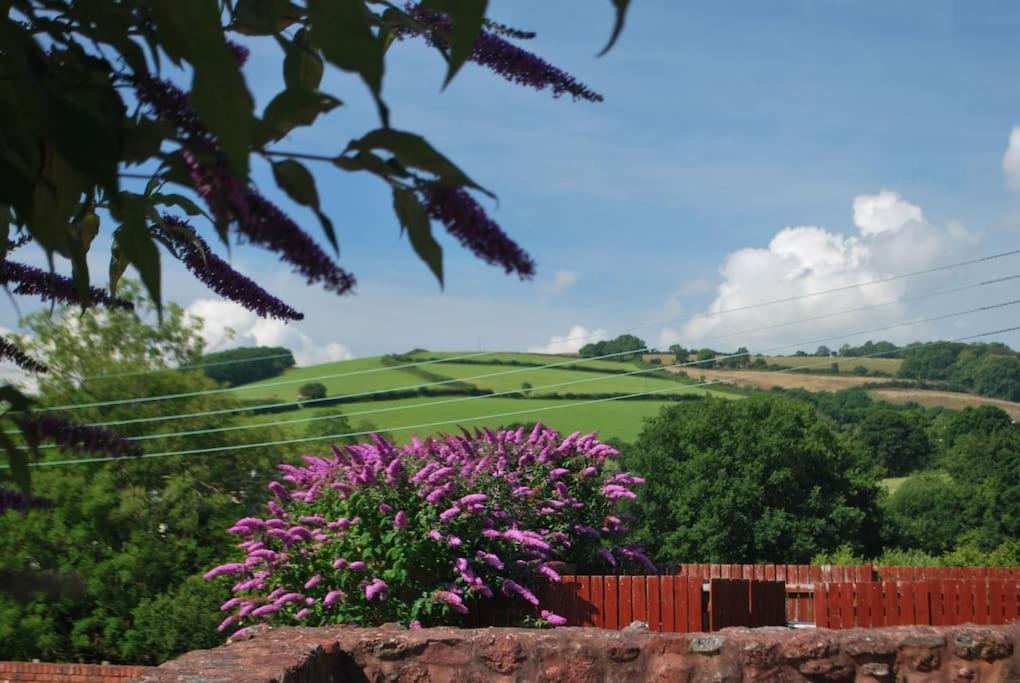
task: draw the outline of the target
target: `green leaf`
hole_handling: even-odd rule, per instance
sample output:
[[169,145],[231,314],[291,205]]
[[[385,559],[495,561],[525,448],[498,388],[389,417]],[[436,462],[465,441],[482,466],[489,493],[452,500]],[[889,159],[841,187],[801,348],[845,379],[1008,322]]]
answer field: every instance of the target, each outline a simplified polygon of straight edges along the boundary
[[394,209],[402,228],[407,230],[413,248],[418,256],[428,266],[442,286],[444,281],[443,274],[442,248],[435,240],[432,234],[430,221],[426,209],[421,203],[413,191],[395,186],[393,190]]
[[358,140],[352,141],[347,148],[365,151],[373,149],[383,149],[392,153],[400,163],[406,166],[418,168],[434,174],[442,184],[473,187],[493,197],[492,193],[478,185],[450,160],[440,153],[424,138],[415,134],[388,128],[381,128],[370,132]]
[[449,37],[449,49],[448,70],[444,85],[447,86],[471,55],[476,41],[482,29],[489,0],[430,0],[424,5],[445,13],[449,17],[453,25]]
[[286,159],[272,164],[274,177],[279,187],[285,191],[291,199],[298,203],[311,208],[315,211],[326,235],[335,250],[339,248],[332,222],[320,210],[318,194],[314,178],[304,165],[293,159]]
[[254,104],[233,54],[227,45],[216,0],[152,0],[151,15],[156,21],[157,34],[170,54],[186,58],[194,68],[191,98],[199,117],[208,130],[216,136],[233,168],[242,181],[248,177],[248,157]]
[[[162,312],[161,297],[161,280],[160,259],[158,249],[146,226],[148,208],[144,198],[130,193],[122,192],[112,209],[115,218],[121,221],[121,226],[114,232],[115,249],[118,253],[118,258],[123,259],[137,270],[160,316]],[[114,286],[113,275],[114,264],[111,260],[111,290]]]
[[68,237],[68,249],[72,267],[72,281],[79,299],[83,306],[87,306],[91,300],[89,265],[87,259],[88,249],[99,231],[100,219],[94,212],[88,211],[77,221],[71,227]]
[[623,29],[625,20],[625,16],[629,6],[630,0],[610,0],[615,9],[616,13],[614,27],[610,38],[604,49],[600,52],[598,56],[603,56],[611,49],[617,40]]
[[316,185],[313,176],[304,165],[293,159],[286,159],[272,164],[273,173],[277,183],[295,202],[309,207],[318,208],[319,202]]
[[27,226],[34,239],[50,254],[55,251],[69,258],[68,239],[71,218],[79,210],[81,197],[86,188],[86,184],[79,174],[63,156],[54,148],[44,148],[45,159],[40,177],[36,182],[33,193],[32,210]]
[[163,121],[146,118],[140,118],[136,120],[131,120],[126,122],[124,130],[124,141],[122,159],[128,165],[141,163],[150,159],[158,154],[164,140],[174,137],[175,132],[172,126]]
[[379,103],[384,67],[384,52],[382,42],[373,32],[363,0],[307,0],[312,40],[328,60],[343,70],[359,74]]
[[281,40],[285,53],[283,68],[285,84],[288,89],[313,91],[318,89],[323,75],[324,68],[322,60],[311,45],[307,29],[302,28],[295,35],[292,41]]
[[150,196],[150,199],[154,205],[161,205],[177,207],[183,210],[190,216],[206,215],[204,211],[193,201],[187,197],[176,193],[155,193]]
[[283,137],[293,129],[299,126],[306,126],[312,124],[320,114],[328,113],[343,103],[331,95],[317,91],[287,89],[279,93],[267,106],[263,115],[264,122],[273,131],[274,139],[279,139]]
[[238,0],[233,13],[233,19],[231,29],[247,35],[270,35],[284,30],[303,16],[303,9],[285,0]]

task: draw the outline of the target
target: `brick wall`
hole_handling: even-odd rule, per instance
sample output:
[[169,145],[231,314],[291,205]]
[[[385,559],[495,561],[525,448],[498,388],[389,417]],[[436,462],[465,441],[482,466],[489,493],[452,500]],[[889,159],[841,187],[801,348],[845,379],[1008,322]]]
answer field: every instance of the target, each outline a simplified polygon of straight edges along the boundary
[[366,681],[481,683],[487,681],[543,681],[551,683],[606,683],[761,681],[789,682],[827,681],[987,683],[1020,681],[1020,623],[1006,626],[910,627],[841,630],[772,628],[727,630],[709,634],[658,633],[639,630],[614,631],[592,628],[562,628],[550,630],[503,628],[405,630],[398,628],[284,628],[268,630],[250,639],[210,650],[191,652],[141,676],[141,683],[194,683],[198,681],[242,681],[246,683]]
[[58,663],[16,662],[0,662],[0,683],[124,683],[145,673],[154,667]]

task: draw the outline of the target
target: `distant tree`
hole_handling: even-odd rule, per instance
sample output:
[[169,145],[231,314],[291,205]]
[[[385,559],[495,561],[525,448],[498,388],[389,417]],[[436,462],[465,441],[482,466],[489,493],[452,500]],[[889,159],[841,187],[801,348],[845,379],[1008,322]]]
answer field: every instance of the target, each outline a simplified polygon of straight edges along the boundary
[[302,385],[299,389],[297,394],[301,400],[312,400],[325,398],[327,394],[327,390],[324,384],[313,382]]
[[839,363],[834,362],[830,364],[830,370],[832,373],[837,374],[840,372],[840,368]]
[[620,336],[614,339],[588,344],[580,348],[578,353],[582,357],[593,357],[613,355],[612,360],[626,361],[638,358],[642,352],[648,350],[648,345],[638,337],[629,334]]
[[1012,401],[1020,401],[1020,358],[1015,354],[1004,355],[996,354],[990,354],[982,357],[974,363],[971,371],[969,381],[976,393],[986,396],[990,396]]
[[750,363],[750,354],[747,347],[739,347],[737,351],[731,354],[725,354],[726,357],[717,360],[716,365],[721,368],[734,369],[746,368]]
[[851,346],[845,342],[839,349],[838,354],[839,356],[846,357],[850,355],[849,350],[850,352]]
[[900,413],[889,410],[869,412],[858,424],[855,435],[877,465],[889,476],[902,476],[923,469],[931,464],[934,454],[934,448],[923,426]]
[[763,357],[758,356],[760,357],[756,357],[750,365],[750,368],[757,370],[767,370],[768,364]]
[[[353,428],[346,416],[336,411],[336,408],[331,408],[329,414],[316,416],[320,418],[306,423],[305,430],[305,436],[313,438],[328,437],[335,437],[335,435],[364,431]],[[334,438],[330,441],[324,440],[318,445],[322,446],[327,445],[332,442],[337,443],[356,443],[365,437],[347,436],[349,437]]]
[[877,491],[862,455],[809,405],[772,394],[737,401],[713,399],[667,407],[655,418],[648,420],[634,445],[626,449],[621,467],[646,475],[648,481],[635,505],[638,529],[636,536],[661,561],[761,562],[766,561],[806,562],[820,552],[833,550],[844,544],[869,552],[879,547]]
[[685,348],[678,344],[674,344],[669,347],[669,351],[674,354],[675,359],[677,363],[685,362],[690,352]]
[[797,350],[794,355],[797,357],[803,357],[808,355],[806,351],[801,350]]
[[956,482],[963,486],[970,511],[979,526],[971,533],[971,539],[985,549],[990,549],[1008,540],[1020,538],[1020,430],[1011,428],[996,431],[990,434],[968,434],[960,437],[941,459],[942,464]]
[[974,523],[968,519],[965,489],[948,476],[940,473],[924,473],[908,479],[891,495],[885,505],[888,539],[895,547],[920,550],[934,554],[941,554],[954,548],[961,533]]
[[939,416],[933,423],[930,431],[933,442],[945,451],[951,448],[960,437],[968,434],[979,435],[989,435],[1004,429],[1009,429],[1013,427],[1013,419],[1003,410],[994,406],[965,407],[962,411],[948,411]]
[[526,381],[521,383],[522,394],[527,396],[531,394],[533,389],[533,385],[529,382]]
[[827,357],[834,354],[826,345],[820,345],[817,349],[814,355],[823,357]]
[[259,347],[236,348],[204,355],[198,363],[207,366],[201,369],[210,379],[235,386],[277,376],[287,369],[295,366],[295,360],[291,351],[282,347]]
[[715,365],[715,357],[717,356],[717,352],[709,348],[703,348],[697,351],[696,359],[698,363],[698,367],[706,369],[712,369]]
[[868,373],[868,368],[862,365],[856,365],[853,369],[853,374],[860,376],[866,376]]

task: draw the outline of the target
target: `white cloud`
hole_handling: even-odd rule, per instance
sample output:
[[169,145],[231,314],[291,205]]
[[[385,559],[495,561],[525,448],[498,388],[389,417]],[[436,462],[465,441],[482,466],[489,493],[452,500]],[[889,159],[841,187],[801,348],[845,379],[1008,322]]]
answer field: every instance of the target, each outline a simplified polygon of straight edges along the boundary
[[1014,126],[1010,134],[1008,146],[1002,161],[1002,165],[1006,178],[1007,186],[1014,191],[1020,191],[1020,126]]
[[[957,221],[940,228],[926,221],[920,208],[887,189],[873,195],[860,195],[853,200],[853,217],[860,234],[846,235],[813,225],[786,227],[774,235],[766,248],[748,247],[728,254],[721,269],[722,281],[704,317],[695,318],[678,330],[665,330],[658,341],[662,349],[676,342],[686,346],[711,346],[724,349],[745,345],[759,351],[828,336],[846,335],[845,341],[854,342],[853,332],[902,321],[906,307],[898,304],[781,327],[785,323],[893,301],[905,296],[915,284],[907,278],[815,296],[806,295],[875,280],[959,259],[959,252],[978,240]],[[880,338],[916,338],[918,328],[907,328],[902,332],[877,333]],[[752,307],[760,302],[805,297],[768,306]],[[930,290],[932,282],[922,283]]]
[[920,207],[903,200],[898,193],[887,190],[882,190],[876,195],[860,195],[853,200],[853,221],[863,235],[874,235],[887,232],[895,232],[910,222],[919,222],[924,220]]
[[549,294],[557,294],[561,293],[572,286],[578,281],[579,277],[577,272],[566,270],[557,270],[554,275],[552,280],[541,283],[539,286],[543,291]]
[[554,335],[550,338],[549,342],[543,345],[529,347],[528,351],[534,353],[565,354],[576,353],[584,345],[606,339],[607,331],[601,328],[591,331],[580,325],[573,325],[567,334],[562,336]]
[[353,356],[347,347],[337,342],[319,343],[300,330],[296,325],[273,319],[262,319],[234,302],[224,300],[198,299],[187,308],[188,312],[202,319],[203,323],[200,332],[210,351],[245,345],[281,346],[292,350],[298,365],[304,366],[327,362],[349,359]]

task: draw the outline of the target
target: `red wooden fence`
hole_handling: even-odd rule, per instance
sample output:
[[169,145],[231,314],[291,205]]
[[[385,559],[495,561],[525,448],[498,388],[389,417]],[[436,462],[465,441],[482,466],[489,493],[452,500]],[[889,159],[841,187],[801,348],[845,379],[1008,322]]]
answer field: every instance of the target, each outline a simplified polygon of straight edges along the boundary
[[872,627],[898,625],[952,625],[965,623],[988,624],[1003,624],[1020,619],[1020,579],[1009,578],[903,580],[899,581],[822,583],[817,585],[814,592],[815,626],[833,628]]
[[706,606],[703,597],[703,581],[698,577],[664,576],[562,576],[561,582],[546,584],[540,597],[545,608],[564,617],[570,626],[591,626],[609,629],[624,628],[634,621],[647,623],[650,631],[699,632],[704,630],[703,615]]

